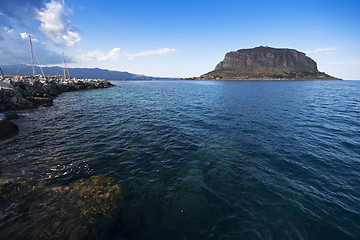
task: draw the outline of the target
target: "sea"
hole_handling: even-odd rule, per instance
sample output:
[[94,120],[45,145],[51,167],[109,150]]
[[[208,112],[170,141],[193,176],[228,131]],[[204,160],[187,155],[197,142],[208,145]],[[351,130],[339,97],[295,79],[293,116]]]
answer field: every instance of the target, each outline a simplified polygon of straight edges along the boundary
[[[187,239],[360,239],[360,81],[168,81],[112,81],[114,88],[64,93],[54,100],[54,105],[20,113],[20,118],[14,121],[20,128],[19,135],[0,144],[0,184],[4,185],[0,197],[0,239],[45,239],[44,233],[59,230],[53,239],[70,239],[65,226],[71,226],[79,235],[71,236],[71,239]],[[87,218],[69,213],[72,208],[60,198],[42,207],[32,207],[35,201],[40,206],[50,190],[93,176],[103,176],[112,179],[121,189],[123,200],[111,206],[119,211],[107,218],[106,224],[92,225],[100,213]],[[61,222],[43,224],[49,208],[63,211]]]

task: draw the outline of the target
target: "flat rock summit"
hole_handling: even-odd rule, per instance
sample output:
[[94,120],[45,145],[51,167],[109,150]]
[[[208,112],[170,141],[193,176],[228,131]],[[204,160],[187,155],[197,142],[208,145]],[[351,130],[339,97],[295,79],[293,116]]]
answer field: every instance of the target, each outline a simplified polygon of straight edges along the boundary
[[214,70],[199,77],[198,79],[221,80],[334,80],[338,79],[318,70],[316,62],[305,54],[294,49],[265,47],[262,46],[250,49],[242,49],[237,51],[233,51],[226,54],[224,60],[217,64]]

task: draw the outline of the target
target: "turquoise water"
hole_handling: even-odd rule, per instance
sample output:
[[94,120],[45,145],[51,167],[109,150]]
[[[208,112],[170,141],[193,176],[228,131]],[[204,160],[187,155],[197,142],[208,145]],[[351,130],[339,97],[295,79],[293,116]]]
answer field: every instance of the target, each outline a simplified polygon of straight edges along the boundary
[[[2,177],[42,179],[49,180],[51,186],[61,186],[96,174],[114,178],[123,190],[125,199],[120,212],[101,238],[110,239],[359,239],[360,232],[360,81],[290,81],[286,82],[168,81],[114,81],[116,87],[108,89],[66,93],[56,99],[53,106],[23,113],[16,122],[20,128],[20,135],[0,145],[0,173]],[[16,237],[20,228],[23,234],[32,229],[34,219],[26,221],[27,205],[37,197],[28,193],[3,203],[0,209],[0,235]]]

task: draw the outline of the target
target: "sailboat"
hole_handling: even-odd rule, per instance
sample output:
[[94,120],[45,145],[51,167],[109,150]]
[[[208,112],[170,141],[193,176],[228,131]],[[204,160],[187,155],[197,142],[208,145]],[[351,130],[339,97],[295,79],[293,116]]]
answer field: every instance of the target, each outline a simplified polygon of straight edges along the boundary
[[67,77],[66,76],[66,71],[69,79],[70,79],[70,76],[69,71],[65,60],[64,51],[62,54],[64,65],[65,66],[64,69],[64,81],[65,81]]
[[38,57],[36,53],[33,49],[32,41],[31,36],[29,33],[28,37],[29,35],[30,47],[31,55],[32,67],[33,77],[36,78],[35,68],[34,61],[34,52],[39,65],[39,67],[42,73],[42,77],[45,81],[46,78],[44,74],[43,70],[40,64]]
[[0,66],[0,70],[2,77],[2,79],[5,79],[4,73],[3,72]]

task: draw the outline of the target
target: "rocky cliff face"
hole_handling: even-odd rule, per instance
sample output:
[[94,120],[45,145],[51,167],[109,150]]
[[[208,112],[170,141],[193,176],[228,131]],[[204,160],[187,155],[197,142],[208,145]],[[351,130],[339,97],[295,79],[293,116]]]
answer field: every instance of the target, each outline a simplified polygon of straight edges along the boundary
[[215,70],[221,70],[226,69],[226,70],[249,71],[253,71],[267,69],[271,71],[278,69],[284,70],[305,71],[318,71],[316,62],[307,56],[303,53],[293,49],[279,49],[267,47],[258,47],[251,49],[245,49],[239,50],[235,52],[231,52],[227,53],[223,61],[222,61],[216,66]]
[[199,79],[215,79],[219,80],[223,79],[230,80],[284,80],[295,79],[293,80],[319,79],[323,80],[330,79],[337,79],[324,73],[318,71],[316,62],[303,53],[293,49],[282,49],[267,47],[258,47],[250,49],[243,49],[236,51],[227,53],[223,61],[222,61],[216,66],[215,70],[201,76]]

